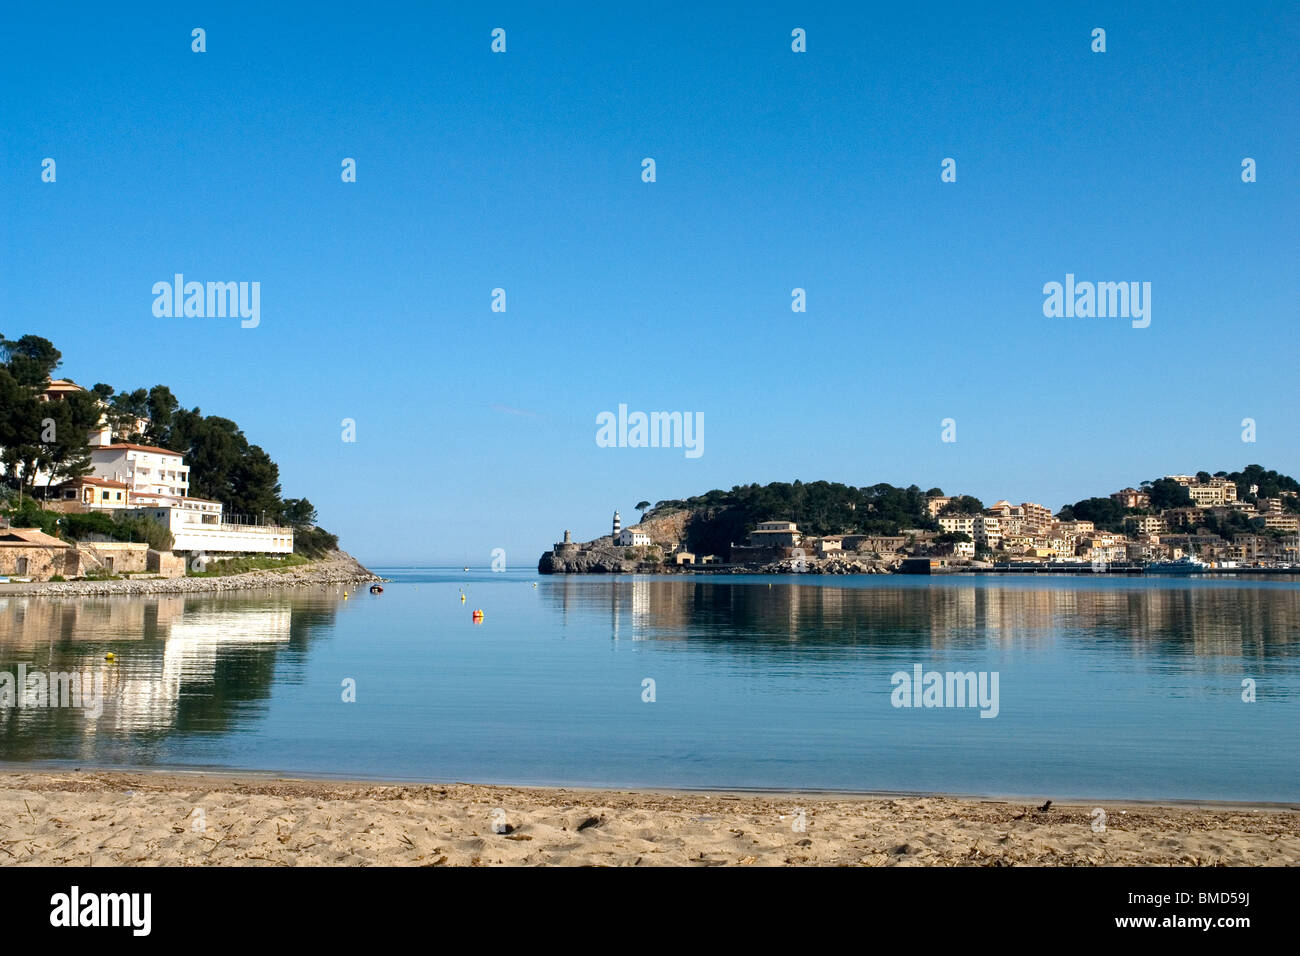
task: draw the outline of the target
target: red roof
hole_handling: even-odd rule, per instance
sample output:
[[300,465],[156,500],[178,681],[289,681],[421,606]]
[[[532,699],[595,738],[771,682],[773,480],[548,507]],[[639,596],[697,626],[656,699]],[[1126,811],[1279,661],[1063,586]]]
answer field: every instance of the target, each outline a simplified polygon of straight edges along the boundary
[[103,449],[111,449],[134,450],[157,454],[161,454],[179,457],[183,457],[184,453],[153,446],[149,446],[127,443],[116,443],[113,444],[97,446],[91,446],[91,451]]
[[109,479],[105,479],[94,476],[85,476],[78,478],[69,480],[61,483],[54,487],[61,487],[64,485],[82,483],[86,484],[119,488],[127,488],[126,483]]

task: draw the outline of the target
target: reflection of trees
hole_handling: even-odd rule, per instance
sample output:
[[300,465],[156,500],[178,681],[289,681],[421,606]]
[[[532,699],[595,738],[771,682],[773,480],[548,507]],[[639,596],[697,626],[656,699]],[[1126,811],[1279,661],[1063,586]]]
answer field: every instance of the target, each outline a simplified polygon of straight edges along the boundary
[[612,636],[711,642],[758,654],[797,643],[813,651],[868,645],[912,647],[1037,644],[1068,634],[1088,640],[1123,642],[1128,652],[1267,657],[1284,654],[1300,623],[1300,591],[1289,587],[1182,584],[1171,586],[1116,582],[1116,586],[1077,586],[1072,580],[1046,583],[993,579],[949,581],[938,580],[856,579],[803,582],[713,578],[567,577],[550,581],[542,593],[564,620],[609,613]]
[[[123,747],[126,760],[140,760],[139,747],[177,735],[221,733],[250,718],[250,704],[269,699],[278,669],[288,665],[290,683],[314,636],[334,623],[338,597],[331,591],[293,591],[266,595],[166,596],[58,601],[38,599],[0,601],[0,668],[15,675],[20,660],[32,671],[105,675],[103,713],[96,719],[79,708],[0,708],[0,759],[33,760],[90,756],[97,747]],[[119,658],[115,663],[104,660],[110,650]]]

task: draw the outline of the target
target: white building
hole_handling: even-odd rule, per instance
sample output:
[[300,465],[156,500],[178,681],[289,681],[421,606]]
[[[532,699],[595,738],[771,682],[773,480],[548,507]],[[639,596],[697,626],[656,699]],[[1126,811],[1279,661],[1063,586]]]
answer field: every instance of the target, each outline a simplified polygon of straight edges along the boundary
[[287,554],[293,552],[293,532],[291,528],[268,525],[241,524],[225,520],[220,502],[185,497],[178,504],[128,509],[125,514],[148,517],[164,525],[173,535],[173,550],[210,554],[249,552]]
[[974,543],[993,549],[997,549],[1001,546],[1003,535],[1000,518],[988,515],[976,515],[972,524]]
[[124,443],[92,446],[90,451],[91,473],[97,477],[126,483],[132,502],[139,496],[151,496],[155,498],[182,499],[188,495],[189,481],[189,468],[185,463],[181,453],[157,447]]
[[618,539],[619,544],[623,546],[649,546],[651,542],[650,536],[636,527],[630,527],[621,530]]
[[287,554],[293,551],[293,529],[270,525],[257,525],[238,522],[225,515],[220,502],[188,496],[189,470],[181,453],[153,446],[119,443],[91,446],[91,467],[97,477],[124,483],[129,493],[129,507],[122,513],[150,518],[164,525],[173,534],[173,551],[211,554],[258,553]]

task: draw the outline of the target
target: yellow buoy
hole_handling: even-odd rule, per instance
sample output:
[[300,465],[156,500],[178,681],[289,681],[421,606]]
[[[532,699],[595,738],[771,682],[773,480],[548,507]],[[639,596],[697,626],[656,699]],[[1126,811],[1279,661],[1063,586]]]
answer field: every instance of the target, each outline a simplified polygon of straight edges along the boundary
[[115,656],[112,652],[106,653],[105,659],[109,661],[115,660]]
[[466,600],[466,596],[463,594],[461,594],[460,597],[461,602],[464,603]]

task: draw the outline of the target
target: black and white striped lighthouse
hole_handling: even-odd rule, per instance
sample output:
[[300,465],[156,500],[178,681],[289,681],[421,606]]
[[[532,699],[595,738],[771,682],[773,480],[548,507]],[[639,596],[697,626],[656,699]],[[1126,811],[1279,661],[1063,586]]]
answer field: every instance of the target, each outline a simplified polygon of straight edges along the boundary
[[613,529],[612,535],[616,539],[618,538],[621,530],[621,521],[619,512],[617,510],[614,512],[612,525]]

